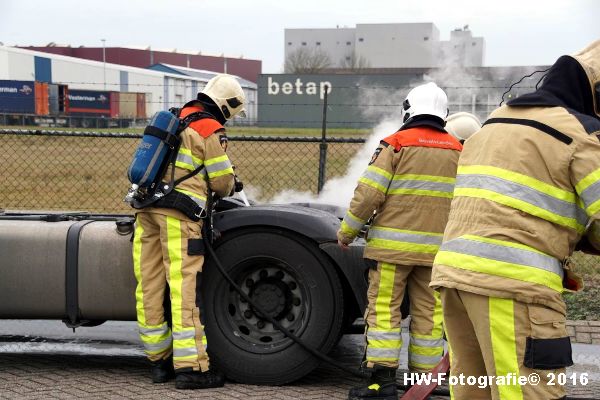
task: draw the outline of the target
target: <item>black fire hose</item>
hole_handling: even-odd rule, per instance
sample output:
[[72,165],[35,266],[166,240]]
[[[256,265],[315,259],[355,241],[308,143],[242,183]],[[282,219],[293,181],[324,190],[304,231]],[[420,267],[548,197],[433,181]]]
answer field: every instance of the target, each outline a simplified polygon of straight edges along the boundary
[[251,305],[254,309],[260,313],[262,317],[271,323],[285,335],[296,343],[309,353],[318,359],[344,371],[354,376],[361,378],[369,378],[366,374],[351,368],[345,366],[328,356],[322,353],[310,346],[283,326],[276,320],[267,313],[251,299],[233,279],[228,275],[217,256],[210,242],[209,235],[204,234],[203,237],[208,252],[214,261],[217,268],[226,281],[238,292],[241,297]]
[[[343,365],[337,361],[307,344],[301,339],[284,327],[276,320],[267,313],[251,299],[233,279],[228,275],[213,249],[209,236],[204,228],[205,231],[203,235],[205,246],[216,265],[218,270],[225,279],[240,295],[248,303],[268,321],[285,335],[296,343],[316,358],[352,375],[362,379],[369,378],[367,374],[361,372]],[[444,389],[436,389],[430,394],[445,396],[450,396],[449,391]],[[409,387],[402,385],[398,385],[398,389],[406,391]]]

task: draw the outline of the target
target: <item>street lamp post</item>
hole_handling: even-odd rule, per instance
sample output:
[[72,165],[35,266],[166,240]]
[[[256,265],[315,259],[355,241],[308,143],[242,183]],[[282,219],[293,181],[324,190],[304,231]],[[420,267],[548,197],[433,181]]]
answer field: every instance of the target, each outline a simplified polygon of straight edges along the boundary
[[102,51],[103,59],[103,68],[104,86],[104,90],[106,90],[106,49],[105,45],[106,39],[101,39],[101,40],[103,44],[103,53]]

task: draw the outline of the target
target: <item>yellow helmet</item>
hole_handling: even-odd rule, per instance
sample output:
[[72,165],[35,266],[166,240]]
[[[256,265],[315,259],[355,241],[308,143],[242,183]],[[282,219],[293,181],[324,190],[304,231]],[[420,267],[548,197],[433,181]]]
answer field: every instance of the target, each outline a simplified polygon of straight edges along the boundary
[[244,93],[241,86],[235,77],[227,74],[219,74],[209,80],[203,90],[198,93],[198,99],[202,100],[203,95],[209,98],[216,104],[226,120],[230,120],[235,116],[246,117],[244,106],[246,101]]
[[447,117],[445,127],[446,131],[460,141],[464,141],[481,129],[482,125],[478,118],[473,114],[466,112],[458,112]]

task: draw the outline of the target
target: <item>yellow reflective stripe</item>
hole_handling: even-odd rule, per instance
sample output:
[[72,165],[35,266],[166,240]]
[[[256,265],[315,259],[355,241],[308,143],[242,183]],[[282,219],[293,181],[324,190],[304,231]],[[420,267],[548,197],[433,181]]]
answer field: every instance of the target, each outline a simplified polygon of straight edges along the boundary
[[[514,303],[512,299],[497,298],[489,297],[489,311],[490,331],[496,376],[506,376],[510,373],[515,374],[519,377],[519,364],[517,358],[514,313]],[[520,385],[498,385],[500,398],[505,399],[518,400],[523,398],[522,390]]]
[[427,196],[447,198],[453,198],[453,193],[429,190],[418,189],[402,188],[396,188],[388,190],[388,194],[392,194],[397,195],[397,194],[410,195]]
[[167,245],[169,260],[169,275],[170,279],[169,284],[171,296],[172,308],[173,331],[181,331],[182,321],[182,285],[183,281],[181,268],[182,264],[181,224],[179,220],[168,215],[166,219],[167,229]]
[[195,163],[199,165],[201,165],[203,164],[203,160],[202,159],[197,157],[192,154],[191,150],[184,148],[180,148],[179,151],[179,153],[189,156],[193,161]]
[[208,176],[210,179],[215,178],[220,176],[229,175],[227,174],[233,175],[234,173],[232,166],[227,168],[219,171],[213,172],[208,173]]
[[382,262],[380,264],[380,278],[377,296],[375,303],[376,319],[376,326],[380,329],[391,329],[391,313],[390,306],[393,292],[395,277],[395,272],[396,268],[394,264]]
[[458,166],[457,175],[474,174],[480,174],[493,176],[501,178],[533,188],[542,192],[545,194],[564,201],[572,203],[576,203],[576,195],[570,191],[561,189],[555,186],[529,176],[508,170],[491,166],[472,165],[468,166]]
[[374,383],[369,386],[368,385],[368,389],[379,391],[380,387],[380,385],[376,383]]
[[402,343],[403,343],[401,339],[379,340],[368,339],[368,345],[375,348],[384,348],[397,349],[402,347]]
[[[433,316],[433,327],[431,337],[434,338],[441,338],[443,335],[443,312],[440,295],[439,291],[433,291],[435,302]],[[412,335],[416,337],[416,335]]]
[[430,175],[408,174],[393,175],[393,180],[418,180],[436,182],[454,184],[456,179],[451,177],[437,176]]
[[340,230],[348,236],[355,236],[360,230],[363,226],[367,220],[362,220],[357,217],[348,210],[341,224]]
[[585,227],[578,223],[576,219],[564,217],[524,201],[486,189],[468,188],[456,188],[454,192],[454,196],[459,196],[479,198],[485,199],[517,209],[554,223],[574,229],[579,233],[583,233],[585,231]]
[[382,226],[374,226],[373,225],[372,230],[378,230],[392,232],[396,232],[409,234],[416,235],[421,235],[437,237],[441,238],[443,237],[443,233],[430,232],[424,231],[420,231],[401,229],[393,228]]
[[186,348],[196,348],[196,343],[195,338],[190,338],[188,339],[175,339],[173,342],[173,348],[181,349]]
[[134,234],[133,253],[134,274],[137,282],[135,294],[136,300],[136,305],[137,319],[140,324],[145,324],[146,322],[145,316],[144,301],[142,282],[141,263],[141,259],[142,243],[141,238],[144,232],[143,228],[139,220],[137,220]]
[[576,192],[581,193],[587,188],[596,182],[600,180],[600,169],[597,169],[580,180],[575,186]]
[[202,344],[206,347],[207,343],[207,337],[205,333],[202,337],[202,341],[201,339]]
[[410,344],[408,350],[409,352],[420,355],[431,356],[439,356],[444,353],[443,352],[443,346],[439,347],[427,347]]
[[587,214],[591,216],[595,215],[599,210],[600,212],[600,199],[589,205],[586,209]]
[[382,192],[382,193],[386,193],[387,189],[387,187],[385,187],[378,183],[372,180],[365,177],[361,177],[358,181],[364,184],[374,188]]
[[222,155],[224,156],[221,156],[209,159],[205,161],[205,166],[209,166],[217,163],[227,161],[229,160],[227,155]]
[[374,247],[384,249],[402,251],[419,253],[434,254],[438,252],[440,245],[432,245],[420,244],[404,242],[400,242],[391,240],[381,239],[376,239],[368,238],[367,243],[367,247]]
[[537,268],[489,259],[487,258],[441,250],[437,254],[434,263],[451,267],[490,275],[494,275],[526,282],[542,285],[558,292],[563,292],[562,279],[557,274]]
[[388,179],[386,180],[391,180],[393,177],[393,175],[389,172],[385,170],[372,165],[368,167],[367,166],[367,171],[370,171],[378,174],[383,176]]

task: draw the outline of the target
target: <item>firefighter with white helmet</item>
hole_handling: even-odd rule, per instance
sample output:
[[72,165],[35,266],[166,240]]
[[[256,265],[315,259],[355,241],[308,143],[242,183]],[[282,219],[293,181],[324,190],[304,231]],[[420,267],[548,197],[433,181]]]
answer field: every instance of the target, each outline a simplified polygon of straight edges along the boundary
[[479,119],[473,114],[466,112],[458,112],[447,116],[445,129],[462,143],[474,134],[481,129],[482,125]]
[[[566,399],[565,387],[553,378],[565,373],[565,368],[573,364],[571,344],[565,325],[566,306],[561,293],[581,289],[581,280],[575,275],[571,255],[576,246],[589,250],[600,249],[600,54],[600,40],[573,56],[562,56],[549,69],[538,89],[515,98],[493,112],[480,131],[466,141],[460,160],[450,215],[441,247],[435,258],[431,286],[440,291],[443,307],[445,329],[449,344],[452,376],[496,376],[504,381],[492,380],[492,386],[458,385],[450,388],[455,399]],[[535,382],[525,378],[536,376]]]
[[410,339],[408,364],[411,371],[424,372],[431,370],[441,360],[443,353],[442,311],[439,297],[429,286],[432,263],[441,241],[448,216],[461,144],[444,130],[444,120],[448,114],[446,93],[432,82],[411,89],[403,104],[403,124],[399,131],[384,139],[376,150],[368,167],[360,178],[352,200],[337,235],[340,246],[344,247],[351,243],[367,222],[373,217],[368,233],[364,257],[376,261],[376,265],[369,272],[368,308],[365,316],[367,345],[366,352],[366,367],[371,370],[371,379],[363,386],[351,389],[349,399],[398,399],[395,379],[402,343],[400,306],[406,290],[410,299]]
[[[203,243],[201,237],[202,220],[189,213],[191,209],[205,209],[209,190],[223,197],[231,194],[234,187],[234,171],[218,135],[224,135],[226,121],[244,112],[245,97],[241,87],[234,77],[227,75],[217,75],[209,81],[197,98],[184,105],[179,114],[180,118],[198,116],[180,133],[181,144],[176,157],[175,168],[166,170],[165,177],[173,177],[177,184],[172,191],[150,207],[142,209],[136,214],[136,226],[133,248],[134,273],[137,281],[136,294],[138,326],[146,354],[152,365],[152,381],[159,384],[175,377],[177,389],[195,389],[224,386],[224,376],[211,367],[206,350],[207,343],[200,313],[202,307],[196,293],[204,258]],[[170,292],[171,326],[166,319],[163,305],[166,286]]]

